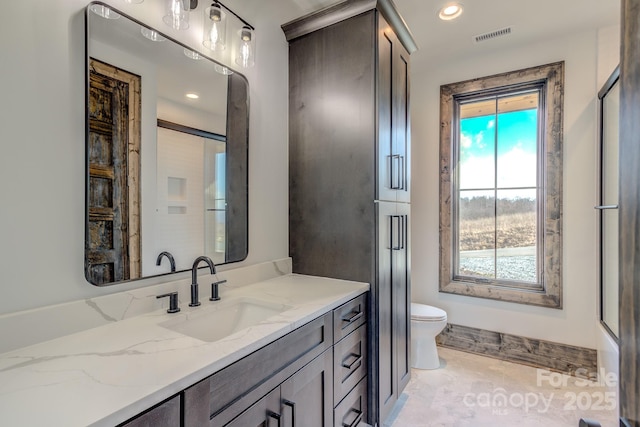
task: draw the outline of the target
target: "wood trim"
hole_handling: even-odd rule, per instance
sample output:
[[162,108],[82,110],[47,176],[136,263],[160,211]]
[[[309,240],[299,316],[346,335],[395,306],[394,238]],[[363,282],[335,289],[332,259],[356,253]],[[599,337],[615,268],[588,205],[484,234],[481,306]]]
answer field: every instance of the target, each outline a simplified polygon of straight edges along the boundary
[[[564,80],[564,61],[441,86],[440,123],[440,217],[439,221],[440,237],[440,273],[439,288],[440,292],[562,309],[562,191],[563,185],[562,160]],[[454,149],[453,145],[455,104],[454,97],[477,94],[503,87],[525,85],[538,81],[546,81],[546,88],[543,94],[547,100],[544,142],[544,195],[543,278],[543,289],[528,289],[463,281],[453,279],[453,196],[454,172],[457,168],[454,164]]]
[[620,366],[620,414],[626,421],[629,426],[640,427],[640,251],[638,247],[640,240],[640,124],[638,118],[640,114],[640,63],[638,59],[640,52],[640,0],[623,0],[621,4],[622,15],[621,36],[620,91],[620,107],[619,174],[620,178],[619,187],[619,258],[620,310],[619,314]]
[[597,375],[597,350],[497,332],[453,324],[447,324],[446,329],[435,339],[438,345],[445,347],[516,363],[582,377],[587,376],[592,379]]
[[346,0],[319,10],[284,24],[281,27],[285,35],[287,41],[289,41],[371,10],[377,9],[383,14],[401,42],[410,54],[418,50],[417,45],[406,23],[396,9],[396,7],[392,0]]
[[141,186],[140,182],[141,160],[140,156],[141,136],[141,80],[140,76],[130,73],[106,63],[90,58],[90,68],[99,74],[127,83],[129,89],[128,122],[128,149],[127,158],[128,169],[127,173],[128,189],[128,211],[129,267],[129,276],[127,280],[141,278],[141,259],[140,190]]

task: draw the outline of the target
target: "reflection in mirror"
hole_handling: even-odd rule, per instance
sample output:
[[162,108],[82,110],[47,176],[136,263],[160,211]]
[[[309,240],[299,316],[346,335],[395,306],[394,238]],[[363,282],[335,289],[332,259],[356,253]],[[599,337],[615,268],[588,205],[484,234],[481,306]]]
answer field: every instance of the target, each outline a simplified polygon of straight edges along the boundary
[[96,1],[87,7],[87,103],[85,276],[91,284],[104,285],[171,273],[170,262],[156,262],[160,254],[166,251],[174,258],[176,271],[188,270],[196,256],[207,255],[217,264],[241,261],[247,256],[248,83],[242,75],[220,73],[221,65],[111,8],[110,19],[90,11],[98,5],[102,11],[107,6]]

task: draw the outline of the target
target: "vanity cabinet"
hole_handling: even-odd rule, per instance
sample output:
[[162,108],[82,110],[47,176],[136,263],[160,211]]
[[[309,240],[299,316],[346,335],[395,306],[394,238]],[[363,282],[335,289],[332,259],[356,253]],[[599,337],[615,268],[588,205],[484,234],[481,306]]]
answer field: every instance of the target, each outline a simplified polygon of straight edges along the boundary
[[381,425],[389,414],[410,377],[409,349],[410,341],[410,275],[409,216],[410,204],[409,55],[417,47],[391,1],[351,0],[332,6],[282,26],[289,44],[289,159],[289,247],[295,273],[366,282],[371,284],[370,317],[367,340],[368,350],[369,423]]
[[[366,377],[367,356],[366,347],[367,294],[363,294],[239,360],[182,392],[184,412],[183,425],[187,427],[262,426],[332,427],[334,423],[334,408],[354,408],[366,417],[366,406],[358,406],[345,396],[354,396],[358,393],[362,394],[359,400],[366,399],[366,392],[357,387]],[[336,385],[339,389],[338,395],[334,392]],[[351,404],[341,404],[348,399]]]

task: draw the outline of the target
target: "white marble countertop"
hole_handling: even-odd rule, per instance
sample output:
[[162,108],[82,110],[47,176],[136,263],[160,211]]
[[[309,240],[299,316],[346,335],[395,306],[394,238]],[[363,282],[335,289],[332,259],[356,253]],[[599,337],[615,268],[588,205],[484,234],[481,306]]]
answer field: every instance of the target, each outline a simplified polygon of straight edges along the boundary
[[[0,354],[0,418],[3,426],[114,426],[168,398],[239,359],[368,290],[369,284],[300,275],[287,275],[241,287],[221,286],[221,302],[208,302],[208,285],[201,285],[201,307],[191,308],[181,300],[181,313],[169,314],[163,309]],[[178,316],[197,314],[199,310],[215,310],[215,306],[239,298],[247,298],[290,306],[287,310],[253,326],[235,333],[215,342],[205,342],[173,331],[158,325]]]

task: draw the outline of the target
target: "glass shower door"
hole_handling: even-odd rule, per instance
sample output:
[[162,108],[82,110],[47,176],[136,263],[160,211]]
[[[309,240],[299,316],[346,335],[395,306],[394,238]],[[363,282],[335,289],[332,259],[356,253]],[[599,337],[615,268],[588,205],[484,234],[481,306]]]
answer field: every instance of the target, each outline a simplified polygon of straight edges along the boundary
[[601,107],[601,123],[600,156],[599,167],[600,171],[599,206],[595,207],[599,210],[600,240],[600,320],[616,339],[619,325],[618,316],[619,297],[618,292],[618,179],[618,142],[619,120],[619,91],[618,74],[616,70],[600,93]]

